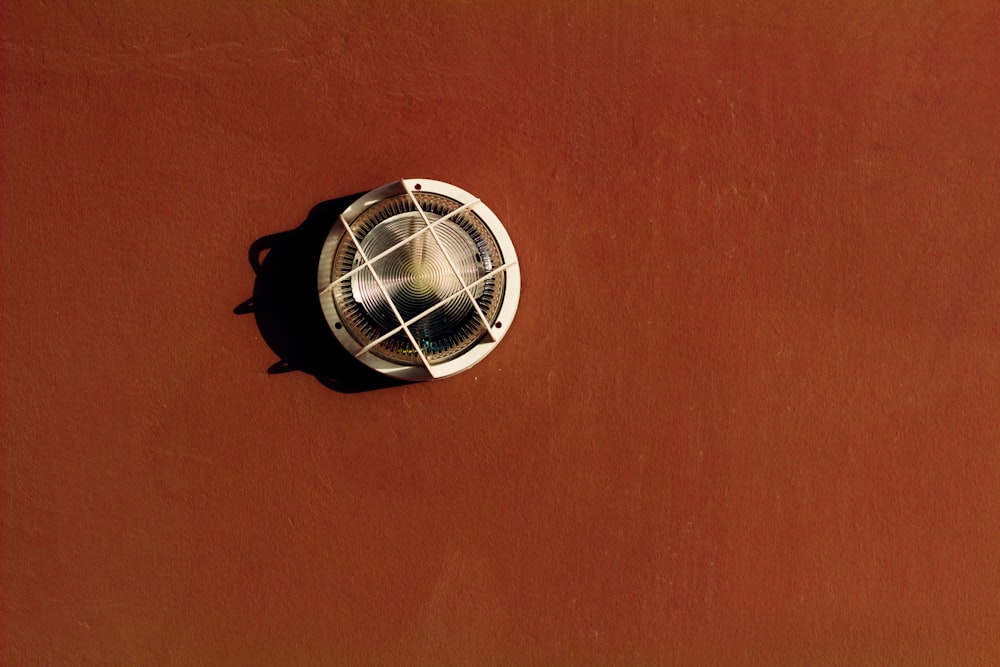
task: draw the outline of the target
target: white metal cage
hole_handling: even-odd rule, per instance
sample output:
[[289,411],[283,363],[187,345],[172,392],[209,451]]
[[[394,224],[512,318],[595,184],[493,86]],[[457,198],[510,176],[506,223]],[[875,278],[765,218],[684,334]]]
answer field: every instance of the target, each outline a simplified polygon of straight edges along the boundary
[[513,245],[499,218],[477,198],[454,185],[427,179],[404,179],[370,191],[346,209],[328,235],[319,260],[317,283],[323,312],[338,341],[362,363],[381,373],[410,382],[451,376],[469,368],[489,354],[509,329],[520,299],[520,271]]

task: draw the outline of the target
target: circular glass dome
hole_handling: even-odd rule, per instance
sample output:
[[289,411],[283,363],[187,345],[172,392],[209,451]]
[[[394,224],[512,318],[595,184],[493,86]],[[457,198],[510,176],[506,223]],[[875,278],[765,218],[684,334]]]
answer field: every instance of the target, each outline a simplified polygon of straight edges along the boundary
[[390,184],[367,194],[346,210],[329,234],[321,256],[318,283],[323,310],[336,337],[355,357],[378,371],[407,380],[431,379],[457,373],[482,359],[494,347],[508,327],[518,304],[519,272],[513,246],[499,219],[482,202],[456,187],[436,181],[413,179]]

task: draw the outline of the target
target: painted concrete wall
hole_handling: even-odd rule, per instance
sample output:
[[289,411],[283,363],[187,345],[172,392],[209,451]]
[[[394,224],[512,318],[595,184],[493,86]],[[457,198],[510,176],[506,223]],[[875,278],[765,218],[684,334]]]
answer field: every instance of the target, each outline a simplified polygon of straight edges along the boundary
[[[1000,664],[1000,14],[994,2],[453,2],[403,3],[151,2],[49,3],[9,0],[2,9],[3,664],[411,664],[415,665]],[[437,383],[360,391],[316,372],[320,350],[289,284],[313,269],[286,258],[261,286],[268,248],[307,258],[321,220],[298,236],[268,236],[299,228],[315,206],[407,176],[451,181],[482,197],[505,222],[519,250],[525,284],[518,318],[499,349],[472,372]]]

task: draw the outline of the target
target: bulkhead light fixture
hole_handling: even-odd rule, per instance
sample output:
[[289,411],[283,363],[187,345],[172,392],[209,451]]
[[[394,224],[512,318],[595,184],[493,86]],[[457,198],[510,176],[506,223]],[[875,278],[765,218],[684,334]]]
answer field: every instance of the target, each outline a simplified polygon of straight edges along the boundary
[[510,326],[519,302],[520,272],[512,242],[499,219],[485,204],[460,188],[436,180],[406,179],[374,189],[347,208],[329,233],[320,256],[317,285],[325,318],[339,342],[362,363],[385,375],[408,381],[430,380],[456,374],[478,363],[496,346]]

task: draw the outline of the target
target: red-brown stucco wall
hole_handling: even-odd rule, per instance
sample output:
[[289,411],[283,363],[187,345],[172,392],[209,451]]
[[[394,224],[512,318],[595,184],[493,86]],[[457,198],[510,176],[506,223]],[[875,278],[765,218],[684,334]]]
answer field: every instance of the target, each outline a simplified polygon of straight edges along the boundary
[[[3,664],[478,665],[1000,664],[1000,12],[995,2],[341,2],[9,2],[3,5],[2,381]],[[247,253],[257,239],[296,228],[320,202],[362,192],[401,177],[440,178],[477,194],[502,218],[518,249],[525,289],[507,339],[476,369],[440,382],[349,393],[286,368],[246,303],[256,288]]]

